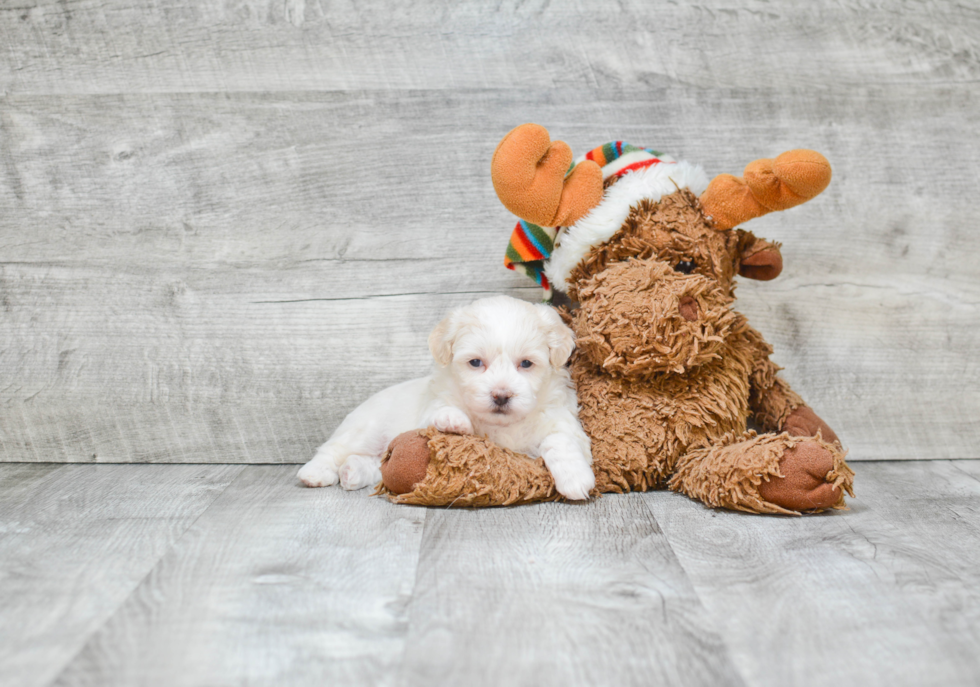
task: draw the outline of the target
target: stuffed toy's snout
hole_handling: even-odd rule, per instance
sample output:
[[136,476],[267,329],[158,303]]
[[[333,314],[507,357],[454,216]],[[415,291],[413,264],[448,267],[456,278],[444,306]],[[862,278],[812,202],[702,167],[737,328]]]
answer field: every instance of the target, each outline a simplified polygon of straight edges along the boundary
[[681,273],[662,261],[632,259],[611,265],[579,287],[580,306],[572,314],[573,328],[578,334],[577,347],[594,364],[613,376],[641,378],[660,372],[690,369],[715,358],[737,319],[729,308],[733,301],[717,283],[702,275]]

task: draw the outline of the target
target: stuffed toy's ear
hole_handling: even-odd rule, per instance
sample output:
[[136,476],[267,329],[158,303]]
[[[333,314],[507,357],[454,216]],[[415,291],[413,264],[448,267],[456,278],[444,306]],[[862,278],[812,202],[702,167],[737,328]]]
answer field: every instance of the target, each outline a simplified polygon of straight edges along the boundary
[[740,235],[739,246],[740,255],[739,274],[744,277],[755,280],[766,281],[776,278],[782,271],[783,263],[780,251],[780,244],[755,237],[752,233],[739,231]]
[[428,341],[429,348],[432,355],[435,360],[439,365],[444,367],[450,363],[452,359],[452,346],[454,342],[457,328],[456,323],[456,314],[454,311],[444,318],[432,331],[429,336]]
[[572,330],[564,323],[556,310],[548,304],[537,304],[535,305],[544,324],[547,335],[551,364],[556,368],[561,368],[568,360],[574,348],[575,340]]
[[510,131],[498,145],[491,162],[491,176],[496,193],[505,207],[523,220],[545,227],[569,226],[574,223],[600,202],[603,192],[602,169],[593,160],[586,160],[576,165],[571,174],[565,178],[573,159],[572,152],[568,145],[561,141],[551,141],[547,130],[537,124],[524,124]]
[[781,273],[783,264],[780,251],[775,245],[742,259],[739,269],[739,274],[744,277],[755,280],[766,281],[774,279]]

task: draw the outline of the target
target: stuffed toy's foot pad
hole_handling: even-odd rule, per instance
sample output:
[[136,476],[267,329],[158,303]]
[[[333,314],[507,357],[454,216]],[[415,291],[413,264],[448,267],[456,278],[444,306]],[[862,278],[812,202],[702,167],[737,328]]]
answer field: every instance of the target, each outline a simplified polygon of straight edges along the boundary
[[424,480],[430,459],[430,452],[427,438],[414,430],[400,434],[391,441],[386,456],[381,465],[382,480],[386,489],[392,493],[398,495],[411,492],[418,483]]
[[833,507],[842,501],[842,490],[828,479],[834,468],[834,456],[830,450],[815,440],[805,441],[787,449],[780,460],[779,467],[782,477],[775,476],[761,483],[758,488],[759,494],[763,499],[786,509],[800,512],[825,510]]
[[785,420],[782,430],[793,436],[802,436],[807,437],[814,436],[820,433],[822,439],[829,443],[841,443],[834,431],[808,406],[800,406],[793,410]]

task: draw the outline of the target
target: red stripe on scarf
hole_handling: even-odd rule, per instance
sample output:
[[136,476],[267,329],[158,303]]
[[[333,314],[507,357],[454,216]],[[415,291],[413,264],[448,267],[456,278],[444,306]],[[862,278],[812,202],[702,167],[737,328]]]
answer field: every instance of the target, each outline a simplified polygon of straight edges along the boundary
[[543,259],[543,256],[532,243],[528,240],[523,231],[515,230],[511,240],[512,243],[525,262]]

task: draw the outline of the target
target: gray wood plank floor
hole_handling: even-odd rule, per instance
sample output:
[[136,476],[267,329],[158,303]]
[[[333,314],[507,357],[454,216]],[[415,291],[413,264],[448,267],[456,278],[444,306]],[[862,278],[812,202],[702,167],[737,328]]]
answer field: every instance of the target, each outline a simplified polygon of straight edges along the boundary
[[174,466],[166,471],[137,465],[125,470],[103,470],[101,466],[43,466],[9,465],[0,470],[0,685],[48,684],[84,645],[88,636],[107,621],[174,544],[242,470],[241,466]]
[[852,510],[805,518],[761,517],[711,510],[674,493],[610,495],[585,505],[545,504],[498,510],[460,511],[397,506],[362,492],[301,488],[291,466],[229,466],[0,464],[0,683],[6,686],[81,685],[400,685],[404,684],[637,685],[976,685],[980,675],[980,460],[861,464]]

